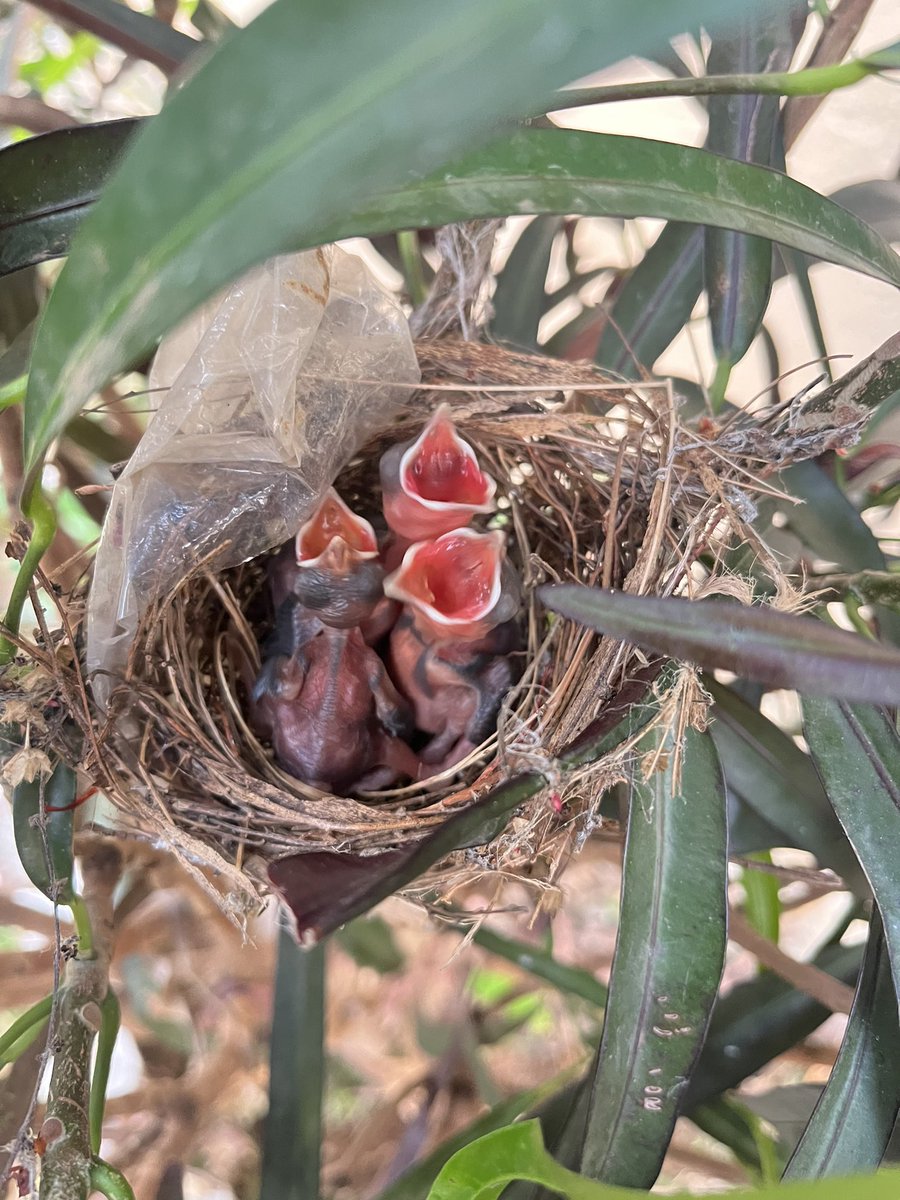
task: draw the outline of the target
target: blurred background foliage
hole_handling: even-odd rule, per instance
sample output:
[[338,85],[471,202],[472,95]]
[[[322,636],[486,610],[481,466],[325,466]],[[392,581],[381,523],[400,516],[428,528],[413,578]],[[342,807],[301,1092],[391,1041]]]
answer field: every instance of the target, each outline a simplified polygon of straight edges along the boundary
[[[186,1197],[423,1200],[449,1154],[525,1115],[540,1115],[545,1143],[561,1162],[612,1183],[688,1190],[777,1183],[786,1166],[792,1179],[868,1170],[897,1158],[889,1143],[900,1100],[896,870],[898,748],[892,725],[869,730],[877,755],[860,750],[846,712],[722,677],[713,687],[713,740],[723,767],[728,819],[729,944],[720,994],[672,1130],[617,1144],[610,1112],[588,1115],[588,1080],[598,1046],[609,1096],[649,1050],[636,1043],[616,1078],[608,1076],[612,1042],[630,1019],[603,1026],[620,914],[640,960],[642,903],[653,852],[636,847],[620,908],[627,797],[610,794],[606,821],[566,871],[556,912],[527,922],[527,887],[513,883],[487,923],[468,934],[446,908],[431,918],[396,899],[349,925],[313,956],[298,953],[269,912],[253,924],[249,945],[162,852],[127,842],[123,877],[116,890],[116,951],[110,974],[122,1006],[103,1123],[103,1156],[122,1169],[140,1200]],[[696,420],[728,420],[729,405],[773,408],[815,381],[838,377],[900,329],[896,287],[745,233],[653,217],[567,216],[510,217],[497,240],[491,337],[516,347],[597,362],[626,379],[667,376]],[[611,100],[555,110],[560,127],[668,140],[785,171],[862,219],[889,242],[900,239],[900,110],[894,77],[872,77],[830,96],[725,95]],[[208,1],[135,6],[48,2],[0,7],[0,141],[6,145],[71,126],[156,113],[178,68],[254,13]],[[839,625],[896,642],[899,634],[897,388],[879,396],[860,446],[787,469],[758,521],[787,569],[822,591],[821,614]],[[692,81],[706,76],[831,66],[900,40],[900,17],[890,0],[784,5],[779,16],[714,39],[696,25],[648,58],[622,61],[579,83],[585,88],[645,87],[655,80]],[[104,516],[106,490],[154,411],[141,355],[98,391],[50,444],[40,478],[60,521],[42,564],[64,586],[77,580]],[[31,1013],[53,984],[57,932],[51,907],[29,883],[6,829],[0,862],[0,1028],[22,1034],[4,1044],[0,1144],[14,1141],[36,1085],[45,1023]],[[21,407],[36,321],[59,273],[58,248],[0,279],[0,458],[5,522],[13,527],[24,477]],[[351,243],[409,305],[420,299],[439,265],[425,215],[421,229]],[[47,167],[52,206],[87,208],[109,164],[85,181],[81,151],[68,172]],[[622,1012],[636,1012],[646,998],[636,974],[618,985]],[[468,911],[493,908],[490,879],[464,896]],[[694,897],[698,877],[682,870],[674,889]],[[533,127],[549,125],[547,96],[537,98]],[[7,599],[16,565],[5,558],[1,573]],[[503,1194],[535,1200],[540,1182]],[[38,210],[0,226],[1,241]],[[710,841],[709,874],[727,864]],[[666,845],[677,862],[689,845]]]

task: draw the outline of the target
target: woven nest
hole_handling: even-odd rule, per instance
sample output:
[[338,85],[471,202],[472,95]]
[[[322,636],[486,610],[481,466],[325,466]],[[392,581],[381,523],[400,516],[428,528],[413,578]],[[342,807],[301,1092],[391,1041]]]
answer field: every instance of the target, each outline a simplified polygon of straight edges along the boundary
[[[417,344],[424,382],[398,424],[362,450],[335,483],[354,510],[377,522],[380,509],[378,460],[386,445],[413,436],[439,402],[451,403],[457,425],[499,485],[497,523],[507,532],[509,553],[524,582],[522,673],[502,707],[496,733],[451,772],[422,782],[354,799],[324,794],[283,772],[247,724],[246,682],[271,623],[264,557],[218,573],[211,558],[143,619],[125,678],[115,687],[106,714],[96,708],[79,668],[81,600],[70,599],[51,654],[46,643],[31,649],[37,663],[25,684],[32,720],[29,747],[71,757],[73,720],[83,736],[80,766],[120,811],[121,824],[151,834],[177,852],[192,872],[217,877],[217,888],[233,910],[246,910],[266,895],[265,864],[281,855],[320,849],[372,853],[416,840],[511,776],[536,765],[553,779],[553,758],[595,720],[647,663],[640,651],[545,613],[535,595],[538,583],[573,580],[646,594],[730,590],[721,558],[735,540],[757,544],[751,529],[753,481],[745,465],[748,444],[759,460],[760,436],[744,434],[742,446],[681,428],[671,387],[660,383],[618,384],[593,366],[516,354],[485,344],[437,340]],[[551,890],[571,850],[596,825],[600,797],[623,773],[631,748],[627,745],[576,773],[560,776],[554,793],[527,802],[491,846],[453,855],[436,869],[427,886],[451,889],[480,872],[528,877]]]

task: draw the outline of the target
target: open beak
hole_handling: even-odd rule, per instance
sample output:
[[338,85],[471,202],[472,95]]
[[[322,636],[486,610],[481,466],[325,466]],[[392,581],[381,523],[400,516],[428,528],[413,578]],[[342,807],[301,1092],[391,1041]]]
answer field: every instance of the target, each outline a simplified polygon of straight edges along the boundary
[[296,559],[299,567],[320,567],[343,575],[354,562],[377,558],[379,553],[376,536],[370,523],[357,515],[348,507],[335,490],[331,488],[309,520],[302,526],[296,537]]
[[493,512],[496,482],[480,469],[474,450],[457,432],[451,418],[449,405],[440,405],[419,437],[412,442],[391,448],[381,459],[384,514],[391,529],[402,537],[414,541],[434,537],[467,525],[475,514]]
[[447,533],[433,541],[419,541],[406,551],[400,567],[385,579],[384,594],[411,606],[420,625],[436,640],[477,640],[516,614],[520,601],[520,591],[514,571],[506,560],[504,535],[499,530],[483,534],[463,528]]

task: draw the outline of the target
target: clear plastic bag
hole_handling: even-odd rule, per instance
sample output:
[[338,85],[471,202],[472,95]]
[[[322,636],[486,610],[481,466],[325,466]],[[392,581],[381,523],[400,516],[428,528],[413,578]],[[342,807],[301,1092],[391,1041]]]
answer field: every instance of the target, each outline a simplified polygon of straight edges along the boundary
[[406,316],[359,258],[334,247],[274,259],[242,278],[165,339],[155,359],[149,381],[151,401],[160,401],[157,413],[114,488],[96,559],[88,612],[87,660],[95,695],[104,704],[116,676],[121,674],[142,613],[212,554],[217,571],[256,556],[292,537],[346,462],[371,437],[389,424],[420,375]]

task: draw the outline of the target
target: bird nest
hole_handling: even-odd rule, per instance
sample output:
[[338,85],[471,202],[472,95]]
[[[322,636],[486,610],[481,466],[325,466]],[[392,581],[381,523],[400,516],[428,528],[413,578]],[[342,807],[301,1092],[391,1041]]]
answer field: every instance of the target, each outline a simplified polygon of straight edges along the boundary
[[[552,889],[569,854],[597,824],[601,796],[623,773],[633,749],[628,743],[568,774],[556,771],[557,757],[605,712],[635,678],[648,676],[642,652],[544,612],[536,594],[539,583],[569,581],[659,595],[714,586],[728,545],[754,540],[746,463],[717,445],[713,430],[702,436],[681,426],[671,385],[657,382],[618,384],[593,365],[566,363],[471,342],[432,340],[416,344],[423,380],[395,425],[364,447],[335,483],[353,509],[376,523],[380,513],[379,457],[388,444],[413,436],[439,403],[450,404],[457,427],[498,484],[496,515],[490,520],[507,534],[508,553],[524,584],[519,680],[505,697],[495,733],[457,765],[435,777],[377,793],[341,796],[318,791],[283,771],[248,721],[248,679],[259,667],[259,647],[273,625],[264,556],[221,571],[214,553],[142,617],[123,677],[114,682],[105,711],[99,708],[86,684],[80,633],[82,598],[62,602],[62,630],[38,639],[23,695],[30,751],[72,758],[73,726],[81,733],[80,768],[119,811],[118,827],[149,834],[176,851],[191,871],[211,879],[233,909],[246,911],[267,894],[266,865],[277,858],[311,850],[371,854],[416,842],[523,770],[537,768],[553,785],[520,807],[501,835],[485,846],[451,854],[432,872],[427,887],[445,893],[480,873],[530,878],[541,891]],[[681,689],[674,701],[684,705],[692,698]]]

